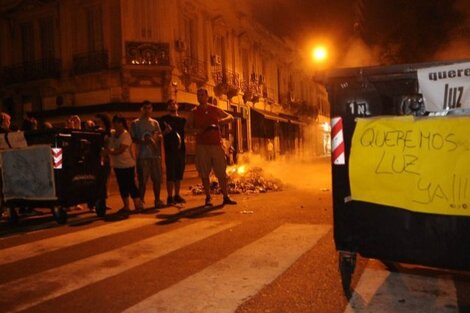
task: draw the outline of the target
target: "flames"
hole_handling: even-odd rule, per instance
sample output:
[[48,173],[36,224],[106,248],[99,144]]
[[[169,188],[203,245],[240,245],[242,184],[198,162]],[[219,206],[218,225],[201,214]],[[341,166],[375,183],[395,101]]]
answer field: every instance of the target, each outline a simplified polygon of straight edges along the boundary
[[230,176],[235,175],[237,175],[242,176],[247,173],[247,170],[248,166],[246,165],[235,165],[227,167],[226,173]]
[[[262,167],[251,167],[247,164],[243,164],[239,165],[228,166],[226,171],[228,179],[228,190],[230,194],[251,193],[264,193],[270,191],[281,191],[283,187],[283,183],[279,180],[269,176],[264,173]],[[220,194],[220,188],[215,177],[211,175],[211,193]],[[201,184],[189,187],[194,195],[205,193]]]

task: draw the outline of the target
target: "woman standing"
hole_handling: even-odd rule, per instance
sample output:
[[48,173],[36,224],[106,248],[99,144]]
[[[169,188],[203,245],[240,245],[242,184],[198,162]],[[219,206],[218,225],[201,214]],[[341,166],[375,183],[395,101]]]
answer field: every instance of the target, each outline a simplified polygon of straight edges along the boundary
[[141,211],[143,207],[135,181],[135,160],[131,152],[131,148],[132,140],[128,130],[127,122],[125,118],[119,115],[115,115],[112,120],[114,130],[112,131],[107,149],[111,161],[111,165],[114,169],[119,188],[120,193],[124,206],[119,212],[124,213],[129,213],[129,194],[134,202],[135,211]]

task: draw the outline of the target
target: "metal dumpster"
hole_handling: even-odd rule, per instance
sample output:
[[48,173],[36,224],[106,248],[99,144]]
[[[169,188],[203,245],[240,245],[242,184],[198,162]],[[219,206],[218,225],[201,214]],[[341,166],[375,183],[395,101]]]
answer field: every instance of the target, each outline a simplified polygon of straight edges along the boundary
[[[88,132],[66,129],[51,129],[49,130],[33,131],[24,133],[24,138],[27,143],[27,147],[6,150],[2,151],[3,204],[8,212],[9,222],[13,223],[17,221],[18,215],[16,208],[21,207],[43,208],[50,207],[57,222],[61,224],[66,223],[67,215],[65,208],[84,203],[94,208],[98,216],[103,217],[106,213],[106,185],[105,170],[101,160],[101,151],[103,147],[103,134],[98,132]],[[9,133],[6,137],[12,137]]]
[[[357,254],[367,258],[374,258],[387,262],[401,262],[449,269],[470,270],[470,154],[470,120],[469,101],[466,94],[470,77],[470,64],[468,60],[461,61],[376,67],[340,69],[324,73],[320,79],[326,86],[331,107],[332,131],[332,166],[334,233],[336,248],[339,252],[339,265],[344,291],[347,296],[351,295],[350,284]],[[430,111],[426,102],[432,95],[423,94],[424,82],[418,78],[425,69],[428,76],[423,77],[432,83],[441,82],[443,87],[431,87],[431,92],[440,92],[441,102],[434,105],[434,110]],[[454,83],[453,78],[460,78],[461,82]]]

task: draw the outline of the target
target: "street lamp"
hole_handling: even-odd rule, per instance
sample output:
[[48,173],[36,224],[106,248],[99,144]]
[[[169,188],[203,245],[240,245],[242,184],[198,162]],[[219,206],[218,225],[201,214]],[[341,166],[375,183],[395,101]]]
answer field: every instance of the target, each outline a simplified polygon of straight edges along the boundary
[[325,63],[328,57],[328,52],[325,46],[317,46],[312,49],[312,58],[315,63]]

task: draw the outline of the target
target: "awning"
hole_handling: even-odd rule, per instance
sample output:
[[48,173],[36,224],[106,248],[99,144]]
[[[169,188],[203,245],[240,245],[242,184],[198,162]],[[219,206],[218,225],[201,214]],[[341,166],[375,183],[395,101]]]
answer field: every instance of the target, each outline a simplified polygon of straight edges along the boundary
[[301,125],[306,125],[308,124],[302,121],[296,116],[291,115],[283,113],[279,113],[279,115],[280,117],[288,119],[289,123]]
[[255,112],[255,115],[258,114],[267,119],[280,122],[289,122],[289,120],[285,118],[281,117],[276,113],[262,110],[253,108],[251,108],[252,112]]
[[306,125],[306,123],[299,120],[298,117],[283,113],[275,113],[275,112],[260,110],[262,109],[251,108],[252,111],[263,116],[264,118],[275,121],[294,124],[301,125]]

